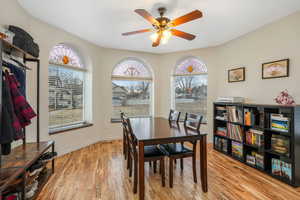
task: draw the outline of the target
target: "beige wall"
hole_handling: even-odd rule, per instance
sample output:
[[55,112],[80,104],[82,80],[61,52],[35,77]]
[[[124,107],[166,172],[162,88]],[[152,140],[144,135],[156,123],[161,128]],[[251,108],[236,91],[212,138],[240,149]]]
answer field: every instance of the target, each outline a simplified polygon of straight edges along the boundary
[[[0,25],[13,24],[21,27],[28,31],[33,36],[40,47],[41,73],[40,92],[41,103],[40,107],[41,131],[41,139],[46,140],[53,139],[56,143],[56,148],[60,155],[102,140],[108,140],[121,138],[121,133],[120,124],[111,124],[110,121],[112,111],[111,96],[111,73],[114,66],[121,60],[127,57],[137,57],[142,59],[151,66],[154,73],[155,88],[154,99],[155,104],[154,108],[158,108],[158,104],[159,100],[158,91],[159,84],[155,81],[157,74],[159,74],[158,56],[153,54],[103,48],[99,47],[72,35],[33,18],[27,14],[18,4],[16,0],[2,0],[0,11]],[[48,62],[49,52],[53,46],[61,42],[71,44],[77,47],[85,56],[92,79],[92,121],[94,126],[88,128],[80,129],[52,136],[48,135]],[[36,89],[35,70],[28,72],[28,82],[27,95],[31,104],[35,105],[35,93]],[[28,129],[27,134],[28,141],[34,141],[35,137],[35,120]]]
[[[128,57],[140,57],[153,68],[155,85],[154,92],[154,115],[167,117],[171,104],[171,75],[178,60],[188,56],[195,56],[202,60],[208,67],[208,126],[202,128],[210,134],[210,141],[212,137],[212,104],[217,96],[243,96],[256,103],[273,103],[273,99],[280,90],[287,88],[299,103],[300,93],[297,89],[297,77],[300,73],[300,59],[299,55],[300,49],[300,12],[283,19],[237,39],[217,47],[160,55],[102,48],[80,39],[72,35],[33,18],[26,14],[15,0],[2,0],[0,11],[0,24],[12,24],[22,27],[30,32],[39,44],[41,51],[40,57],[41,61],[41,109],[40,113],[41,119],[41,136],[42,140],[54,139],[58,153],[63,154],[102,140],[121,138],[120,124],[110,124],[111,110],[111,82],[110,78],[113,67],[122,59]],[[52,136],[48,136],[48,57],[50,49],[56,44],[63,42],[75,45],[86,58],[92,81],[92,95],[90,99],[92,107],[92,117],[94,126]],[[261,80],[261,63],[283,58],[291,58],[290,74],[289,78],[266,80]],[[227,68],[246,66],[246,81],[241,83],[227,83]],[[28,93],[31,102],[35,105],[34,94],[35,88],[34,71],[29,73]],[[36,133],[33,126],[28,129],[29,140],[33,140]]]

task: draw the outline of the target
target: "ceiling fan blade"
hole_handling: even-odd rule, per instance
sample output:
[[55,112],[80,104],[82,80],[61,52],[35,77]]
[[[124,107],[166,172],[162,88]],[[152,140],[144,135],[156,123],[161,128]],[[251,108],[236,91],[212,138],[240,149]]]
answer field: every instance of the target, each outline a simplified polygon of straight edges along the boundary
[[195,39],[196,36],[182,31],[180,31],[176,29],[172,29],[170,30],[172,34],[173,35],[179,37],[180,37],[187,40],[191,40]]
[[162,36],[162,32],[161,34],[160,32],[155,42],[153,42],[152,47],[156,47],[159,46]]
[[202,17],[203,15],[201,11],[197,10],[196,10],[192,12],[175,19],[171,21],[169,26],[172,27],[174,27],[191,21]]
[[126,36],[136,34],[148,32],[151,32],[153,30],[151,29],[141,29],[143,30],[139,30],[130,32],[122,33],[123,36]]
[[152,24],[158,25],[159,23],[150,13],[143,9],[136,9],[135,12],[144,18]]

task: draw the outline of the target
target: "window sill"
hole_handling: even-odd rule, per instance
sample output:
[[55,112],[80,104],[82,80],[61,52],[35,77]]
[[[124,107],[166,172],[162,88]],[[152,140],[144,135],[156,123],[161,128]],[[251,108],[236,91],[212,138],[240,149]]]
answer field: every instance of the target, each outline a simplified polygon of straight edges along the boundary
[[72,125],[65,127],[57,128],[50,130],[49,131],[49,135],[59,134],[62,133],[78,129],[89,127],[93,126],[93,124],[91,123],[82,123],[80,124]]
[[111,123],[121,123],[121,119],[113,118],[111,119]]

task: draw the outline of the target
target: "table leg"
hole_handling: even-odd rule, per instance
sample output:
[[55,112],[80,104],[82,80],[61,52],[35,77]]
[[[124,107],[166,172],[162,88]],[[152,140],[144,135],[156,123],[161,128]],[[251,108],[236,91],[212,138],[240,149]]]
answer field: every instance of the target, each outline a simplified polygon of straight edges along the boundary
[[138,183],[139,187],[139,200],[144,200],[145,198],[145,192],[144,179],[145,181],[144,172],[144,143],[142,142],[138,142],[138,148],[139,152],[138,157],[139,157],[138,159],[139,167],[138,165],[139,171],[138,169],[139,179]]
[[202,191],[206,193],[208,191],[207,176],[207,140],[207,136],[205,135],[204,137],[203,135],[200,141],[200,169],[201,179]]

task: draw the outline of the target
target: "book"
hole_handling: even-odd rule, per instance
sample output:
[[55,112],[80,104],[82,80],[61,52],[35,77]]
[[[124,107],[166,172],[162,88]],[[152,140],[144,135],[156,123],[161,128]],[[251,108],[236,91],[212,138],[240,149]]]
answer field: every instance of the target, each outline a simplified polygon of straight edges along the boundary
[[235,106],[227,106],[227,111],[228,119],[230,122],[241,123],[242,125],[243,121],[242,115],[243,117],[242,111],[241,109]]
[[240,143],[232,141],[232,155],[241,159],[243,158],[243,145]]
[[282,154],[286,156],[289,156],[290,154],[290,143],[289,139],[283,136],[277,135],[272,135],[271,140],[271,149],[276,152],[280,154]]
[[251,165],[254,166],[256,165],[256,160],[255,156],[249,155],[250,154],[246,155],[246,162]]
[[264,156],[260,154],[256,153],[255,155],[256,161],[256,166],[259,168],[264,169]]
[[216,134],[218,135],[227,137],[227,128],[225,127],[217,127]]
[[249,129],[246,133],[246,144],[253,145],[259,147],[263,147],[264,145],[264,132],[262,131],[257,130],[253,129]]
[[273,130],[284,132],[289,132],[289,118],[285,117],[281,114],[272,114],[274,113],[270,114],[270,128]]
[[215,137],[215,148],[226,153],[228,152],[228,140],[226,139],[221,138],[217,137]]
[[227,136],[232,139],[242,142],[243,142],[243,131],[240,125],[237,125],[229,123],[227,125]]
[[292,181],[292,167],[290,163],[287,163],[278,159],[272,158],[272,174],[288,179],[290,181]]

